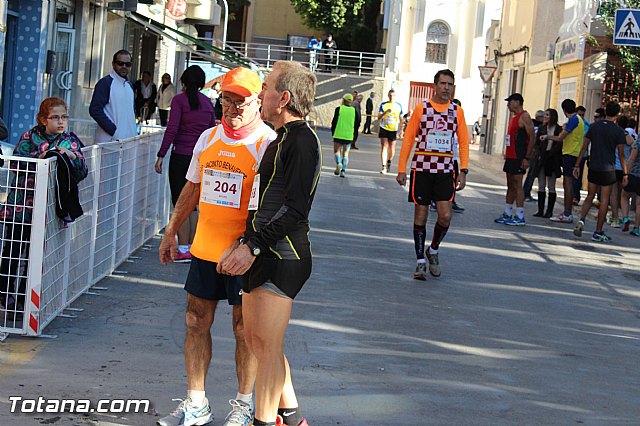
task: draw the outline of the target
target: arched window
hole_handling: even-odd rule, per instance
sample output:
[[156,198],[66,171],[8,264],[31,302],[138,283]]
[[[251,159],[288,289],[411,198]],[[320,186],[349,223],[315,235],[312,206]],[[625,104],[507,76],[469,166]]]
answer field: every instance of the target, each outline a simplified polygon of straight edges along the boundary
[[445,23],[436,21],[430,24],[427,31],[427,42],[425,62],[434,63],[446,64],[449,39],[450,32],[448,27]]

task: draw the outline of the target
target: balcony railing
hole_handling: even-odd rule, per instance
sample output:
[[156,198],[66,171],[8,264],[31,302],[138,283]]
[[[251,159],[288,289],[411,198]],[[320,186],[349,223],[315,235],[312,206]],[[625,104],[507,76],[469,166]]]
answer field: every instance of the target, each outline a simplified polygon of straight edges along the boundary
[[[313,50],[308,48],[274,44],[235,42],[228,42],[224,50],[226,54],[236,55],[247,59],[255,65],[264,69],[270,69],[275,61],[282,60],[294,60],[304,64],[314,71],[347,74],[368,77],[384,77],[385,54],[342,50]],[[218,45],[219,41],[210,39],[200,39],[208,43]]]

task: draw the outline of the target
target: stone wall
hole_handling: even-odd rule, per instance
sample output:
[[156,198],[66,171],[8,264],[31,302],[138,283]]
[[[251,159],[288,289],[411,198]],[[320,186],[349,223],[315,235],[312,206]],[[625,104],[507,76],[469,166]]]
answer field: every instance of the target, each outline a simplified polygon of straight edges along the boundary
[[316,73],[318,81],[316,99],[314,106],[314,112],[311,113],[310,119],[314,120],[317,114],[317,126],[320,127],[330,128],[335,108],[341,104],[342,96],[355,90],[363,95],[362,108],[362,121],[364,124],[366,100],[371,92],[375,92],[376,96],[374,102],[374,119],[372,122],[372,131],[377,131],[377,123],[375,123],[375,118],[378,109],[382,101],[387,99],[386,95],[383,96],[385,83],[383,79],[375,79],[346,75]]

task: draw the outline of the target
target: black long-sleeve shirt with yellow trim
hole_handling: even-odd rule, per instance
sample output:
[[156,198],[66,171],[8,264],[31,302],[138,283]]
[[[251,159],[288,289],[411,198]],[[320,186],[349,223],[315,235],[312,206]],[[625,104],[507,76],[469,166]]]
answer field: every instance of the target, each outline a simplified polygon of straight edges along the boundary
[[258,172],[260,176],[260,185],[258,209],[249,212],[245,238],[261,248],[262,256],[271,256],[280,259],[293,260],[311,257],[310,243],[308,238],[309,226],[308,218],[320,175],[322,160],[320,141],[317,136],[304,120],[289,122],[277,130],[278,136],[267,148],[261,160]]

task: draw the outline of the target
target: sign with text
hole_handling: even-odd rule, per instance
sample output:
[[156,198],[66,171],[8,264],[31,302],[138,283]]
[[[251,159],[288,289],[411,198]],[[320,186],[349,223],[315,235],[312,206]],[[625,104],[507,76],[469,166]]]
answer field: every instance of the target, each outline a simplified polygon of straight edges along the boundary
[[638,25],[640,21],[640,10],[634,9],[616,9],[614,35],[613,41],[614,45],[640,46],[640,26]]
[[555,47],[554,64],[562,64],[582,60],[584,59],[585,41],[585,36],[576,36],[574,37],[557,42]]

